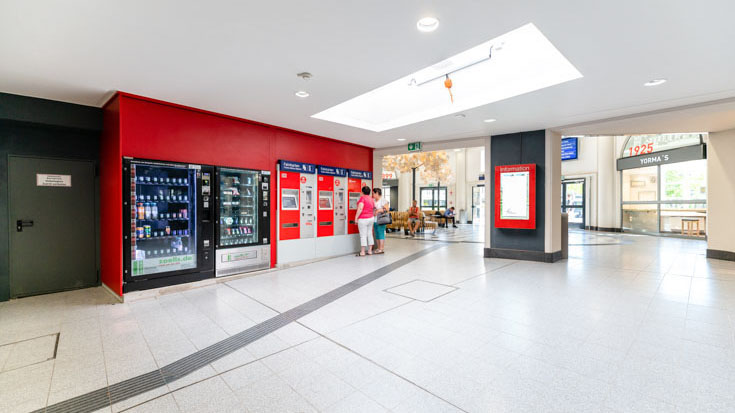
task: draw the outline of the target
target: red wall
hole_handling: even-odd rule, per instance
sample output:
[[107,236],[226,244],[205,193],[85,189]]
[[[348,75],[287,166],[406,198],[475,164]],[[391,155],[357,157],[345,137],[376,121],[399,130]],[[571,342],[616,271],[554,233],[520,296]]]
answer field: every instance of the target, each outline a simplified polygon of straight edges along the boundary
[[[271,198],[275,200],[276,164],[279,159],[363,170],[372,170],[372,149],[361,146],[205,111],[119,92],[105,107],[105,130],[103,134],[101,179],[103,187],[101,201],[102,217],[102,281],[120,295],[122,288],[122,175],[121,156],[159,160],[270,170],[272,175]],[[276,240],[276,202],[271,202],[271,239]],[[108,126],[119,131],[117,151],[114,146],[116,133],[108,131]],[[276,244],[272,241],[272,265],[276,263]],[[114,121],[117,117],[119,124],[115,128]]]
[[104,107],[103,130],[100,145],[100,234],[101,281],[117,294],[122,296],[122,160],[120,136],[119,107],[119,99],[113,99]]

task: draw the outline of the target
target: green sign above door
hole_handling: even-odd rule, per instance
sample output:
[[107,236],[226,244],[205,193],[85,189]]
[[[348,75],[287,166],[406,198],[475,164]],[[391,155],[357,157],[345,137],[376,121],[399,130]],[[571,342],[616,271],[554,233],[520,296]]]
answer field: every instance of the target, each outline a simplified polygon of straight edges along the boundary
[[421,151],[421,142],[413,142],[408,144],[408,151],[411,152],[417,151]]

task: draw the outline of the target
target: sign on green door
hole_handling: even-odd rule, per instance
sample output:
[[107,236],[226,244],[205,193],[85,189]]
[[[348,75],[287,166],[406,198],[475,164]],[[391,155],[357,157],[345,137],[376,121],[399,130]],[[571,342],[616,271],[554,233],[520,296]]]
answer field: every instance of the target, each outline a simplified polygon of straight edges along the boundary
[[413,142],[408,144],[408,151],[411,152],[417,151],[421,151],[421,142]]

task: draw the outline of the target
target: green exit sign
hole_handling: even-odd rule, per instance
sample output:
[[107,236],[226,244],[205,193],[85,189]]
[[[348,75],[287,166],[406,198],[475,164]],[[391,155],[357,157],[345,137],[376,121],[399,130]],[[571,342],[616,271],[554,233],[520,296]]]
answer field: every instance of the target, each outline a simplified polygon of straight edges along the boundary
[[416,151],[420,151],[421,149],[421,142],[414,142],[408,144],[408,151],[411,152]]

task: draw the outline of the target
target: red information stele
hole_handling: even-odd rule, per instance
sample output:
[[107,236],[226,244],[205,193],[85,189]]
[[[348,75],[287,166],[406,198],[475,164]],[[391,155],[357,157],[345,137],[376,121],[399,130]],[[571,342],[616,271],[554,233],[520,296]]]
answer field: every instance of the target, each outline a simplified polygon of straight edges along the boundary
[[[511,165],[495,166],[494,188],[495,194],[494,223],[496,228],[536,229],[536,164],[518,164],[516,165]],[[525,172],[529,172],[528,186],[528,200],[529,204],[528,219],[501,219],[501,174],[512,172]]]

